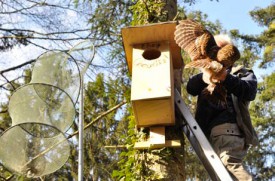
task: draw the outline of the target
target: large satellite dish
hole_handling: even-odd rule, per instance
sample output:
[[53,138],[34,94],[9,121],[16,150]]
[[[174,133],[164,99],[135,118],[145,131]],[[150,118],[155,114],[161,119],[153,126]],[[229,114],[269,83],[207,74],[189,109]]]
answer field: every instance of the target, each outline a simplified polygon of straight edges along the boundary
[[0,153],[1,157],[0,160],[3,165],[8,169],[14,173],[20,175],[24,175],[30,178],[34,178],[49,174],[61,168],[65,163],[67,161],[70,154],[70,146],[68,141],[63,133],[59,130],[51,126],[38,123],[31,124],[29,123],[24,123],[11,127],[7,130],[4,133],[0,138]]
[[33,69],[31,82],[17,89],[11,96],[8,108],[9,113],[12,119],[12,126],[3,133],[0,138],[0,162],[9,170],[17,174],[33,178],[39,177],[54,172],[64,165],[68,158],[70,153],[70,145],[64,134],[69,129],[75,118],[75,107],[80,91],[80,72],[77,64],[74,58],[67,53],[63,52],[56,52],[50,51],[40,56],[36,62]]

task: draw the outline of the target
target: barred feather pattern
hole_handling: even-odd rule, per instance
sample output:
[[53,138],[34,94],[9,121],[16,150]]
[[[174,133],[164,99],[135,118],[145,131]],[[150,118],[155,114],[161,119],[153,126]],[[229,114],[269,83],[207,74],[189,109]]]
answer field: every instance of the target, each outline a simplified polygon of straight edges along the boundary
[[195,43],[197,42],[195,41],[199,39],[200,35],[201,36],[205,33],[205,29],[199,24],[191,20],[183,20],[185,21],[180,21],[179,25],[176,26],[175,36],[175,40],[176,42],[181,48],[182,49],[187,52],[190,57],[192,61],[196,60],[200,58],[203,58],[199,46],[200,42]]
[[209,96],[209,100],[213,102],[225,105],[224,101],[226,101],[226,91],[224,91],[224,87],[217,80],[213,80],[213,77],[217,77],[221,71],[231,66],[233,66],[234,62],[240,58],[240,54],[237,48],[228,39],[223,36],[216,37],[216,41],[213,35],[200,24],[192,20],[181,20],[177,26],[174,34],[174,38],[179,47],[187,53],[190,57],[192,61],[184,66],[187,68],[198,68],[202,70],[202,72],[210,72],[209,84],[203,92],[207,96]]
[[208,57],[212,58],[211,54],[213,50],[213,47],[217,46],[217,45],[214,38],[212,34],[201,25],[198,23],[192,20],[184,20],[179,22],[179,23],[176,27],[175,36],[174,38],[177,44],[186,52],[187,52],[190,57],[192,61],[196,61],[196,60]]

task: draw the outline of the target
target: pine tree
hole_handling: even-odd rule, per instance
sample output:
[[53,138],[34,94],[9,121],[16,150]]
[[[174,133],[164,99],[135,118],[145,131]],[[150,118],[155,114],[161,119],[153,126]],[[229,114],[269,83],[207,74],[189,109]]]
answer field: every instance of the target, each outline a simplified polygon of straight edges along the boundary
[[[91,65],[92,69],[87,76],[92,79],[85,86],[85,125],[92,124],[85,131],[85,156],[84,179],[93,180],[171,180],[175,179],[204,180],[210,179],[185,138],[183,142],[184,150],[166,149],[141,151],[133,149],[133,144],[147,134],[147,130],[136,130],[135,125],[135,120],[130,102],[130,80],[124,54],[120,32],[120,28],[131,25],[143,25],[147,23],[153,23],[170,20],[176,16],[177,20],[189,18],[195,18],[206,26],[212,33],[217,34],[224,31],[218,21],[214,23],[207,21],[207,15],[197,12],[187,12],[184,7],[174,9],[176,1],[151,0],[143,1],[103,0],[105,1],[82,1],[87,4],[92,3],[92,11],[90,20],[91,30],[97,49],[97,56],[106,64],[100,65]],[[267,180],[274,179],[274,155],[274,73],[264,78],[263,82],[259,83],[259,92],[256,100],[251,105],[251,114],[254,124],[257,129],[261,143],[256,149],[251,149],[246,161],[249,168],[258,180]],[[243,48],[240,63],[251,68],[257,60],[261,59],[261,67],[270,68],[274,63],[274,7],[274,3],[271,6],[251,12],[252,18],[260,25],[267,28],[261,35],[251,35],[239,34],[237,30],[231,31],[234,36],[240,39]],[[77,136],[67,135],[71,143],[71,154],[67,163],[56,172],[44,177],[45,180],[76,180],[78,175],[77,164],[78,155],[77,148]],[[193,112],[196,102],[195,98],[187,94],[185,86],[189,76],[196,73],[192,70],[184,70],[183,75],[182,96]],[[0,134],[10,126],[10,119],[7,111],[7,103],[1,105],[0,124]],[[121,108],[104,116],[99,116],[126,99],[128,103]],[[7,178],[13,174],[1,166],[0,177]],[[166,166],[159,170],[151,169],[152,165],[157,166],[167,165],[170,160],[171,170]],[[78,122],[77,117],[69,132],[74,132],[78,130]],[[11,90],[21,85],[18,81],[14,81],[7,88]],[[29,180],[23,177],[12,176],[18,180]],[[186,0],[183,2],[193,4],[196,0]],[[183,55],[185,64],[189,61],[187,57]],[[98,74],[99,69],[103,70],[104,74]],[[14,46],[6,46],[6,51]],[[263,56],[259,56],[261,51],[265,52]],[[13,42],[17,44],[24,44],[24,42]],[[170,2],[171,6],[165,3]],[[6,43],[1,41],[1,45]],[[82,2],[77,0],[73,2]]]
[[[275,76],[274,73],[267,75],[258,84],[258,93],[256,99],[251,103],[250,110],[252,120],[253,124],[256,129],[259,139],[260,145],[255,148],[250,149],[247,157],[246,158],[246,165],[248,165],[251,172],[257,180],[273,180],[275,167],[273,166],[272,162],[274,162],[274,136],[275,132],[274,127],[275,120],[274,119],[274,88]],[[263,9],[257,8],[250,12],[252,19],[261,26],[267,28],[259,35],[249,35],[241,34],[236,30],[231,31],[233,35],[243,41],[242,42],[244,47],[244,54],[243,59],[244,63],[249,63],[250,67],[254,66],[255,61],[260,61],[259,67],[265,69],[274,67],[275,60],[274,53],[274,44],[275,38],[274,34],[275,28],[274,18],[275,12],[275,8],[274,3]],[[259,56],[261,51],[263,52],[262,56]],[[257,78],[261,80],[260,77]]]
[[253,149],[251,149],[246,159],[247,164],[250,170],[256,178],[258,180],[270,180],[274,179],[274,170],[275,168],[273,163],[275,158],[274,155],[275,139],[274,141],[275,131],[274,106],[275,101],[274,97],[275,95],[275,91],[274,87],[275,83],[275,73],[272,74],[264,78],[263,82],[259,83],[259,91],[256,99],[251,105],[250,109],[251,115],[254,125],[258,129],[256,129],[258,134],[260,145]]

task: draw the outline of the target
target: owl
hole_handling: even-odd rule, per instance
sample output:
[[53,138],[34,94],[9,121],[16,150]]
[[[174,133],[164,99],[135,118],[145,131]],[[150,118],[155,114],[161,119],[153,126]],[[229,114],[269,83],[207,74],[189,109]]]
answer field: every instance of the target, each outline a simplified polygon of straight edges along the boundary
[[174,38],[179,47],[185,51],[189,55],[191,62],[185,65],[185,68],[199,68],[203,73],[208,75],[208,85],[203,92],[204,94],[209,96],[209,98],[216,103],[224,105],[226,102],[226,90],[221,84],[219,79],[219,75],[224,71],[233,66],[234,62],[240,58],[240,54],[238,49],[230,41],[223,37],[215,37],[206,29],[202,25],[198,23],[193,20],[182,20],[176,27],[174,34]]

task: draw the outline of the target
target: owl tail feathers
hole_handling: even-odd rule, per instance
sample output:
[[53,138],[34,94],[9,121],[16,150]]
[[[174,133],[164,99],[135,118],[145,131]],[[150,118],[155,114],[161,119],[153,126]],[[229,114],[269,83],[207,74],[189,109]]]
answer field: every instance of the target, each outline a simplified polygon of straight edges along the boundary
[[185,65],[185,68],[210,68],[211,66],[211,62],[207,59],[202,59],[194,61],[193,61]]
[[227,106],[226,95],[227,97],[227,92],[225,88],[225,87],[220,84],[209,84],[203,91],[202,93],[206,98],[207,99],[213,104],[218,106],[221,107],[225,108]]

